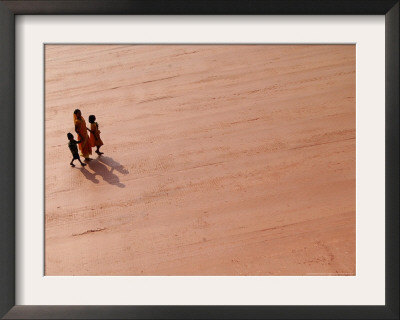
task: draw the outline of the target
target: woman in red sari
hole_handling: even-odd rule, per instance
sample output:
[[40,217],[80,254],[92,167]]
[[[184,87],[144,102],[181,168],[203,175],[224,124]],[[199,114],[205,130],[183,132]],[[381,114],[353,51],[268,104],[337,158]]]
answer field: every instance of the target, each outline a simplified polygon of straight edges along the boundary
[[87,131],[86,123],[84,119],[81,114],[81,112],[78,108],[74,112],[74,119],[75,131],[78,135],[78,140],[82,142],[78,144],[78,146],[82,156],[84,157],[86,161],[90,160],[92,159],[88,156],[92,154],[92,146],[88,136]]

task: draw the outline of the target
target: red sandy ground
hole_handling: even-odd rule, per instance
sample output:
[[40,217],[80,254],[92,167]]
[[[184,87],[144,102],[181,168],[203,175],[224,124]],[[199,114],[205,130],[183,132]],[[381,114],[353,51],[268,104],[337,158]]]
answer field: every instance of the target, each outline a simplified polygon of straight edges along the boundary
[[[45,153],[45,275],[355,275],[355,46],[351,45],[224,45],[46,45],[45,54]],[[68,166],[71,159],[66,133],[74,131],[72,113],[78,107],[86,120],[90,114],[96,115],[104,144],[102,157],[93,154],[93,159],[84,170],[75,160],[76,168]]]

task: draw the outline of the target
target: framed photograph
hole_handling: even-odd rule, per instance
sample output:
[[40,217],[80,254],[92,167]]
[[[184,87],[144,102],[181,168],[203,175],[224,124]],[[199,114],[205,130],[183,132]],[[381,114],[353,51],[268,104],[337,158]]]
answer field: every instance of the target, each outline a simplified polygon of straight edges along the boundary
[[0,314],[4,319],[111,318],[327,318],[398,318],[399,150],[399,1],[220,1],[89,1],[1,1],[0,96],[3,128],[1,169],[1,264]]

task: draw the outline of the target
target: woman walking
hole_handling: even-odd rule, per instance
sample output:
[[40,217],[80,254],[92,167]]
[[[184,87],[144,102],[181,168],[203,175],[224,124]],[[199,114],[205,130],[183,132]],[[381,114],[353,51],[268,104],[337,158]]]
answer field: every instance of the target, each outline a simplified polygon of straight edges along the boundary
[[75,131],[78,135],[78,139],[80,142],[78,146],[81,153],[81,156],[85,158],[86,161],[92,160],[92,159],[88,157],[92,154],[92,145],[91,145],[87,131],[86,123],[84,119],[81,114],[81,112],[78,108],[74,112],[74,119]]

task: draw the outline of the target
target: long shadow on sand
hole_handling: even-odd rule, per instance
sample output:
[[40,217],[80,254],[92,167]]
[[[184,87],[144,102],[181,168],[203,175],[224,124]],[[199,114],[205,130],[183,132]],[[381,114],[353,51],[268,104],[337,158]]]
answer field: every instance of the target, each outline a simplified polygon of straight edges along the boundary
[[[113,173],[114,169],[121,173],[125,174],[129,173],[123,166],[109,157],[104,157],[106,160],[102,160],[103,156],[99,156],[99,157],[88,162],[87,163],[88,167],[93,171],[95,176],[100,175],[102,179],[108,183],[116,186],[122,188],[126,186],[121,183],[117,175]],[[109,171],[108,167],[104,164],[108,164],[111,167]],[[93,181],[90,177],[89,179]]]
[[80,169],[84,176],[89,180],[96,184],[100,183],[98,182],[100,181],[96,179],[96,174],[94,174],[85,169],[85,167],[81,167]]
[[110,157],[102,155],[103,156],[98,156],[96,160],[103,163],[111,168],[110,170],[111,172],[115,170],[125,175],[129,173],[129,171],[128,170],[124,168],[124,166],[116,161]]

